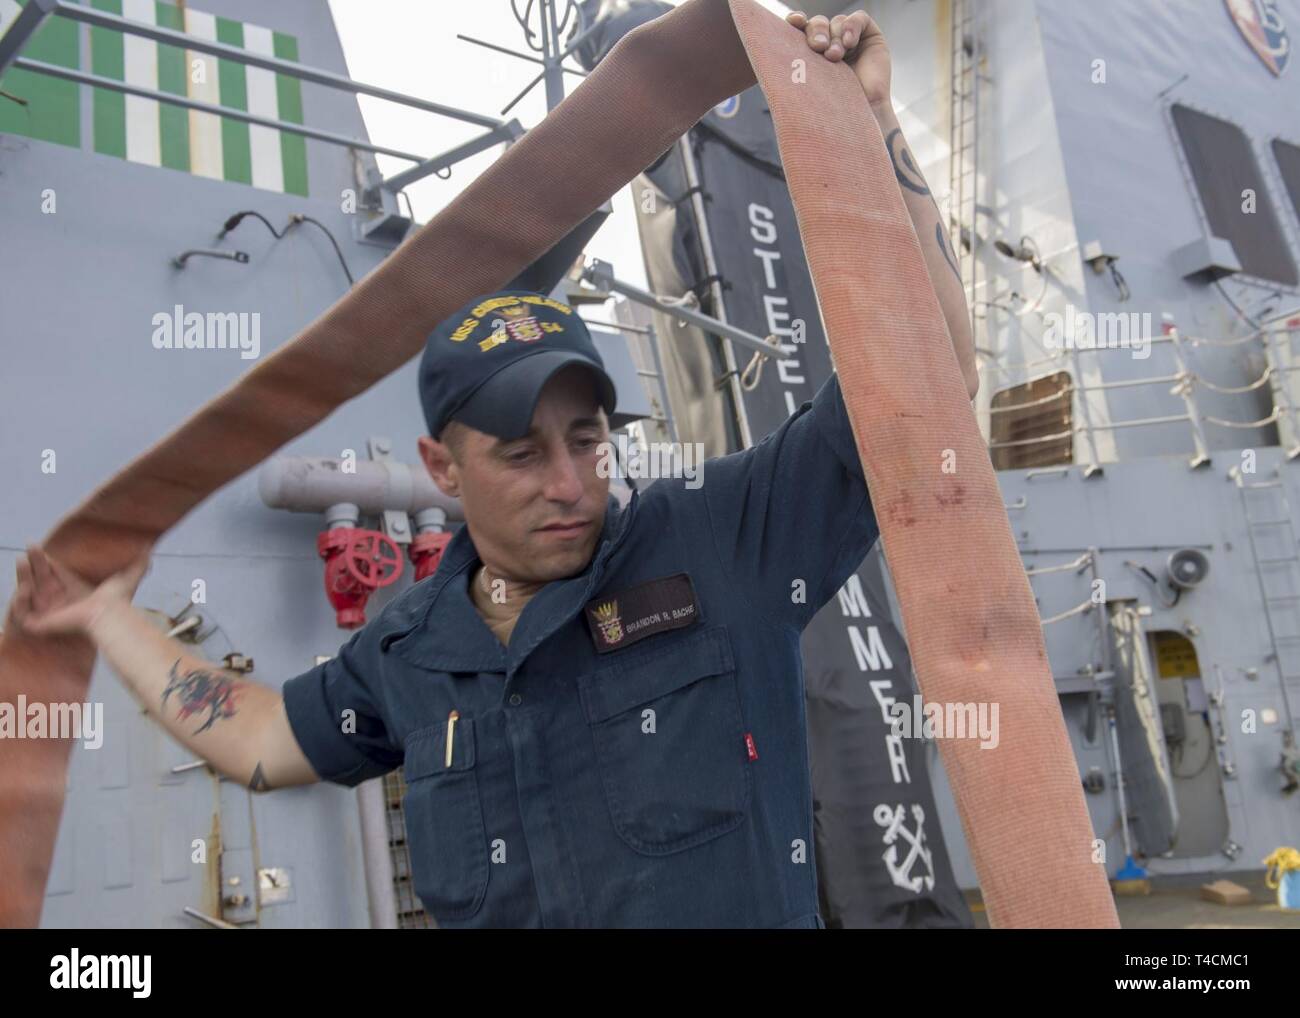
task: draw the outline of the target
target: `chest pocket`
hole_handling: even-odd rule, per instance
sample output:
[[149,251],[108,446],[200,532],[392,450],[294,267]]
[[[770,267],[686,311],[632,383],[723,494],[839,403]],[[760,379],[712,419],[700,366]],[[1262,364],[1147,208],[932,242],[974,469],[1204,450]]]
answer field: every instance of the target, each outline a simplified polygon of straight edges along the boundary
[[414,890],[436,918],[461,919],[474,915],[483,904],[488,881],[488,849],[477,782],[474,720],[470,718],[455,722],[450,767],[446,760],[446,724],[423,729],[409,736],[405,745],[405,778],[408,787],[404,802]]
[[726,628],[719,626],[676,637],[653,652],[613,661],[609,667],[578,678],[585,717],[592,734],[608,806],[615,830],[632,849],[647,855],[662,855],[690,848],[737,828],[745,818],[751,789],[736,671]]

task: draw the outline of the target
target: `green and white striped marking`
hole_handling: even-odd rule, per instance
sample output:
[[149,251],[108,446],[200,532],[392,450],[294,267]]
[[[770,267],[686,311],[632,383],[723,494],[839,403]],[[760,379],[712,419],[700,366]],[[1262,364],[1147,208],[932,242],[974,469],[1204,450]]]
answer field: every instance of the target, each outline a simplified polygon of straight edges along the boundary
[[[304,196],[308,194],[305,138],[285,132],[173,106],[151,99],[95,88],[92,100],[92,143],[94,151],[142,163]],[[89,27],[90,71],[96,75],[292,123],[303,123],[301,82],[289,76],[103,28]],[[92,8],[281,59],[298,60],[297,38],[270,29],[155,0],[90,0]],[[32,100],[28,110],[0,98],[0,130],[81,146],[77,85],[14,69],[0,83],[1,88]],[[79,32],[87,27],[54,17],[38,33],[24,54],[40,60],[78,68]],[[0,0],[0,32],[16,17],[21,5],[13,0]]]

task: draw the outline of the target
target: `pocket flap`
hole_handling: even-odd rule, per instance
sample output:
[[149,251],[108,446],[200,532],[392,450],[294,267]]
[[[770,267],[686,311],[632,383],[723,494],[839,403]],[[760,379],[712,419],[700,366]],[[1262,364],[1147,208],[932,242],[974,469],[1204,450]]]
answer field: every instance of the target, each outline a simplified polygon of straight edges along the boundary
[[715,626],[673,640],[660,648],[625,659],[610,661],[610,666],[579,678],[579,688],[588,722],[594,724],[684,687],[702,678],[735,670],[734,662],[726,626]]
[[458,718],[454,724],[451,765],[447,767],[446,746],[448,726],[446,722],[412,733],[405,742],[405,755],[404,776],[408,783],[433,774],[467,770],[474,766],[475,757],[474,720],[470,718]]

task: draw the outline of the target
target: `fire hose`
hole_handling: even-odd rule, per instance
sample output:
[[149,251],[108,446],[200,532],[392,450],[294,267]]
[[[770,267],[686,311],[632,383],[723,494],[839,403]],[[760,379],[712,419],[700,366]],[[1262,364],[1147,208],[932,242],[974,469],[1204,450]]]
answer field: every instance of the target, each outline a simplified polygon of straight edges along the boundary
[[[1051,674],[1037,611],[941,311],[877,124],[850,68],[811,57],[804,35],[751,0],[692,0],[626,35],[574,92],[377,268],[311,324],[101,486],[47,535],[43,550],[92,583],[123,569],[203,500],[417,355],[431,329],[474,296],[503,287],[663,153],[711,107],[758,82],[769,103],[802,239],[897,592],[921,693],[930,702],[999,702],[1002,726],[998,748],[982,750],[975,740],[941,740],[940,748],[992,926],[1118,926],[1105,871],[1094,859],[1094,834]],[[37,924],[62,809],[71,742],[66,740],[0,740],[0,924]],[[84,701],[96,655],[83,637],[39,638],[17,629],[11,607],[0,640],[0,701],[15,702],[20,692],[63,703]]]

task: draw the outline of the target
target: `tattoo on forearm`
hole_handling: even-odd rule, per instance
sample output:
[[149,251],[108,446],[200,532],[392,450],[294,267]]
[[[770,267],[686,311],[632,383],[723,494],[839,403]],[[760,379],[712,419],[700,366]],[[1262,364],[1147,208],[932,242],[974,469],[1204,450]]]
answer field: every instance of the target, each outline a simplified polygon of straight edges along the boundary
[[922,175],[916,165],[902,137],[901,128],[894,128],[886,138],[886,145],[898,180],[901,185],[920,195],[927,195],[931,193]]
[[180,673],[181,658],[176,660],[169,672],[169,682],[162,695],[162,705],[166,706],[169,697],[173,692],[177,693],[179,702],[178,719],[183,720],[206,712],[207,718],[203,725],[193,734],[197,735],[209,729],[218,719],[233,717],[236,712],[236,699],[237,683],[226,675],[202,669],[196,669]]
[[917,194],[931,197],[938,220],[935,227],[935,239],[945,261],[954,273],[959,283],[961,282],[961,273],[956,260],[955,253],[942,226],[942,216],[932,194],[902,137],[901,128],[893,128],[886,138],[886,146],[899,184]]
[[256,767],[248,786],[250,790],[257,791],[263,791],[269,789],[269,784],[266,780],[260,761],[256,764]]

